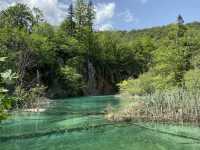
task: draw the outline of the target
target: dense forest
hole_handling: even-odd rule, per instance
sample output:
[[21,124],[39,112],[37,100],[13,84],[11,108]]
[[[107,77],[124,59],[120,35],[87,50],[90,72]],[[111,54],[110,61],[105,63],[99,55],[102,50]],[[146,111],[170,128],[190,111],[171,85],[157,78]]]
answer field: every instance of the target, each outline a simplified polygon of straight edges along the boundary
[[200,24],[196,22],[185,24],[183,18],[180,14],[175,23],[162,27],[155,27],[155,28],[138,31],[128,33],[126,33],[135,39],[143,37],[150,38],[154,48],[149,50],[147,46],[141,51],[147,50],[150,59],[147,61],[148,67],[146,73],[145,71],[136,78],[132,77],[119,83],[120,93],[125,99],[129,99],[127,103],[121,109],[116,112],[110,109],[106,119],[113,121],[123,121],[140,120],[147,121],[170,122],[182,123],[187,122],[198,124],[200,120],[199,109],[199,103],[200,97],[199,93],[200,83],[199,77],[200,73],[199,62],[199,53],[200,55],[199,46],[199,30]]
[[75,96],[92,95],[115,94],[120,90],[122,93],[127,92],[132,95],[140,95],[149,93],[153,93],[160,90],[167,90],[179,88],[199,88],[200,62],[199,63],[200,53],[200,23],[197,22],[185,24],[183,18],[180,14],[174,23],[161,27],[156,27],[142,30],[122,31],[106,31],[102,32],[94,30],[95,9],[91,1],[87,2],[82,0],[77,0],[75,4],[71,4],[66,11],[66,19],[58,26],[54,26],[45,21],[42,11],[37,8],[30,8],[27,6],[19,3],[0,12],[0,47],[1,79],[0,112],[0,118],[4,118],[6,111],[13,108],[32,107],[36,106],[35,102],[39,97],[44,96],[50,98],[70,97]]

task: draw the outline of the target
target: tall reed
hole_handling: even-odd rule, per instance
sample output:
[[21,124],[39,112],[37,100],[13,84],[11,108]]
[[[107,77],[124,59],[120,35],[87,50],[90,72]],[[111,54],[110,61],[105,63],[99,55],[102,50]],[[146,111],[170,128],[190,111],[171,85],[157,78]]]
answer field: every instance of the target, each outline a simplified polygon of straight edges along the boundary
[[141,97],[133,98],[132,102],[129,105],[122,108],[118,111],[114,113],[112,112],[110,113],[106,116],[108,120],[115,121],[139,120],[150,121],[174,122],[185,122],[200,123],[200,90],[194,89],[190,90],[182,89],[177,89],[172,91],[168,91],[156,92],[153,94],[146,95]]

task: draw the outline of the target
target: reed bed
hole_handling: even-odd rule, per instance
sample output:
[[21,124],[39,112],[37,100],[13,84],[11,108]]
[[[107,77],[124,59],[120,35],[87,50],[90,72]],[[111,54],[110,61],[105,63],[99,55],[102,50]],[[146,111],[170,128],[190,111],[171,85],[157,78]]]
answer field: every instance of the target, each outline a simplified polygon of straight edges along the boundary
[[131,102],[128,105],[124,106],[117,111],[108,111],[106,118],[111,121],[122,121],[141,120],[145,121],[166,122],[180,122],[182,123],[187,122],[196,123],[200,124],[200,90],[195,90],[178,89],[173,91],[158,92],[154,92],[156,93],[134,98],[133,98]]

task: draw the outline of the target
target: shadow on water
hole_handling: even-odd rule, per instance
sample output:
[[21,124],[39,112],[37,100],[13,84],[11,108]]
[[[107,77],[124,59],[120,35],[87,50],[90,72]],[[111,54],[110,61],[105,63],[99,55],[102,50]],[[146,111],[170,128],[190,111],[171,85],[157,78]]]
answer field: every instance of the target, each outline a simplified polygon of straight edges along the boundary
[[8,120],[0,124],[0,150],[25,150],[29,149],[34,150],[108,150],[169,150],[200,150],[200,136],[197,134],[200,133],[200,129],[193,127],[182,127],[166,125],[165,126],[161,125],[138,123],[140,124],[130,123],[111,123],[106,121],[103,116],[105,108],[109,105],[116,107],[119,105],[119,100],[113,96],[102,96],[98,97],[87,97],[67,99],[52,100],[46,111],[41,113],[30,113],[20,112],[14,115]]

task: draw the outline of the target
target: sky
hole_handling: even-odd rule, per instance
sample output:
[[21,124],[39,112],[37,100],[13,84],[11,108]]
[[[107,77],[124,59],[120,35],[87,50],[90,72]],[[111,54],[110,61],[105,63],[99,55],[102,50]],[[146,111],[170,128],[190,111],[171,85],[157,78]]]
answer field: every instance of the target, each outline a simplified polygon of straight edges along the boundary
[[[96,30],[130,30],[148,28],[156,26],[160,26],[168,24],[175,22],[178,15],[181,14],[186,22],[200,21],[200,0],[92,0],[95,6],[96,14],[95,26]],[[43,12],[46,20],[54,25],[59,25],[63,20],[66,16],[66,11],[69,5],[73,0],[0,0],[0,10],[5,9],[11,5],[15,5],[16,1],[27,4],[30,7],[36,7],[40,8]]]

